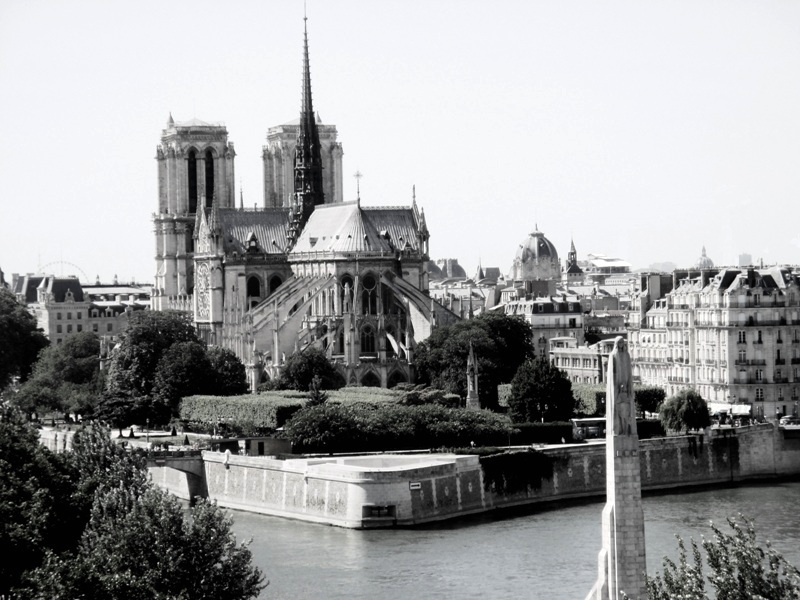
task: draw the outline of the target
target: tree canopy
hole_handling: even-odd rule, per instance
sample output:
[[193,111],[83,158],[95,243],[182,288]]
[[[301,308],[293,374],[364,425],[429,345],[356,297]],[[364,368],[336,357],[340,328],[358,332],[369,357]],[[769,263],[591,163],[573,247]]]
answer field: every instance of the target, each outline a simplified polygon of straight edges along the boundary
[[479,395],[481,406],[487,408],[496,407],[498,403],[497,388],[499,384],[511,382],[519,366],[535,355],[532,331],[529,325],[521,318],[502,314],[486,313],[474,319],[461,321],[452,325],[434,329],[430,337],[417,346],[415,358],[418,374],[418,381],[460,396],[464,398],[467,392],[466,367],[471,341],[478,366]]
[[691,540],[692,558],[688,559],[686,548],[682,538],[678,538],[679,556],[677,564],[666,557],[663,563],[663,573],[647,579],[648,600],[672,600],[678,598],[689,600],[708,600],[706,593],[706,580],[716,591],[715,600],[796,600],[800,595],[800,571],[789,563],[767,541],[765,549],[758,545],[753,522],[740,515],[738,520],[728,519],[728,523],[732,530],[731,534],[725,533],[712,524],[713,537],[702,541],[702,547],[706,553],[706,562],[710,573],[704,577],[704,561],[696,541]]
[[25,381],[29,375],[40,351],[48,345],[48,341],[42,331],[38,329],[35,317],[29,313],[25,306],[19,303],[11,292],[0,285],[0,389],[5,388],[15,376]]
[[246,393],[248,389],[245,367],[239,359],[231,350],[218,347],[210,347],[207,352],[208,359],[210,363],[212,378],[212,394],[224,396],[236,395]]
[[149,479],[143,456],[127,451],[112,441],[105,427],[82,428],[74,435],[72,452],[56,456],[38,443],[37,434],[19,411],[7,403],[0,405],[0,544],[4,550],[4,560],[0,562],[0,594],[21,598],[106,598],[112,600],[194,598],[253,599],[264,586],[262,572],[252,565],[252,555],[246,544],[237,544],[231,530],[231,521],[216,505],[202,502],[186,511],[173,496],[155,486]]
[[45,411],[74,412],[84,415],[92,413],[102,392],[103,380],[100,368],[100,341],[96,334],[89,332],[82,332],[65,337],[62,343],[46,347],[40,354],[30,378],[20,389],[13,401],[27,413],[36,412],[40,414]]
[[520,366],[512,381],[510,396],[508,400],[510,414],[513,422],[562,421],[569,420],[573,415],[576,405],[572,392],[572,385],[565,373],[550,363],[547,356],[539,356],[527,361]]
[[302,391],[309,391],[314,381],[315,377],[319,379],[318,389],[324,390],[339,389],[345,385],[345,380],[328,359],[324,351],[316,348],[309,348],[300,352],[296,352],[289,356],[282,368],[278,387],[282,389],[292,389]]
[[665,430],[686,431],[708,427],[711,423],[710,412],[705,400],[694,389],[684,389],[665,401],[660,410],[659,417]]

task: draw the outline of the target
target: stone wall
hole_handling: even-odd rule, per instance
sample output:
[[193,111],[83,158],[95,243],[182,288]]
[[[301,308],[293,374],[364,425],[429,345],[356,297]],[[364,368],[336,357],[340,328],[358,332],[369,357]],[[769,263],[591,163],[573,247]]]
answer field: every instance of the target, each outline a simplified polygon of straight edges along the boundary
[[[250,457],[203,452],[205,483],[208,496],[223,506],[249,511],[355,528],[419,524],[503,507],[574,498],[605,496],[605,444],[551,446],[541,451],[553,459],[552,477],[543,478],[539,487],[507,494],[485,489],[483,473],[477,456],[440,455],[341,457],[281,461],[262,457]],[[640,441],[642,490],[676,488],[800,474],[800,439],[785,438],[783,431],[768,424],[732,430],[713,430],[710,436],[683,436]],[[167,467],[151,467],[154,481],[185,499],[191,497],[190,489],[201,489],[187,476]]]

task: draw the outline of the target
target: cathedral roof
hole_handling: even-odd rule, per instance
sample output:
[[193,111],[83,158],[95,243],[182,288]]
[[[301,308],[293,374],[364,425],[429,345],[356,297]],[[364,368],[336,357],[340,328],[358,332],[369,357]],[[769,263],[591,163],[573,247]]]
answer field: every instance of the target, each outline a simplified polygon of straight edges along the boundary
[[289,223],[289,210],[285,208],[267,208],[255,210],[229,209],[218,209],[221,231],[223,235],[223,246],[225,254],[239,253],[243,255],[246,251],[248,238],[251,234],[255,236],[260,251],[268,254],[283,254],[286,248]]
[[174,127],[218,127],[223,125],[220,123],[212,123],[206,122],[196,118],[189,119],[191,120],[177,122],[173,121]]
[[322,205],[317,207],[310,217],[293,249],[292,254],[321,251],[346,253],[359,252],[373,252],[393,254],[395,249],[401,250],[409,246],[415,247],[417,240],[417,225],[412,207],[363,207],[357,202]]

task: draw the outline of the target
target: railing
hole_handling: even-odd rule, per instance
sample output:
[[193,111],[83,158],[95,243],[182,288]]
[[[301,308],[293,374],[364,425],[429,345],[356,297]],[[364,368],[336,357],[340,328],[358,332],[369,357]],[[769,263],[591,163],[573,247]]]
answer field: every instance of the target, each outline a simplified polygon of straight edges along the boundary
[[788,383],[789,381],[788,377],[774,377],[773,380],[774,383]]
[[800,364],[800,358],[792,358],[790,361],[792,365],[796,364]]
[[786,359],[776,358],[775,363],[777,365],[783,365],[786,363]]

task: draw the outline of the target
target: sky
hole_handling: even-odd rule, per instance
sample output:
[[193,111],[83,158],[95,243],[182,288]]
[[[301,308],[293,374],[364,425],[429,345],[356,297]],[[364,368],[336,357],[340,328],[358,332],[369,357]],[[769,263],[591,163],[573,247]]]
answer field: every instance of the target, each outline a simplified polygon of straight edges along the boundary
[[[457,258],[470,274],[479,263],[508,272],[518,247],[537,225],[565,259],[572,238],[580,260],[590,253],[621,257],[638,269],[664,261],[690,267],[704,247],[717,265],[736,265],[742,252],[766,263],[800,264],[800,1],[618,0],[501,1],[389,0],[306,1],[314,106],[324,122],[336,125],[343,148],[344,198],[355,200],[358,170],[363,205],[409,205],[414,185],[431,233],[431,258]],[[236,148],[236,183],[249,207],[263,202],[261,150],[269,127],[297,119],[300,108],[303,23],[303,0],[182,1],[1,0],[0,19],[0,267],[5,273],[46,272],[151,283],[155,272],[152,214],[157,206],[156,148],[170,112],[177,121],[192,119],[224,123]]]

